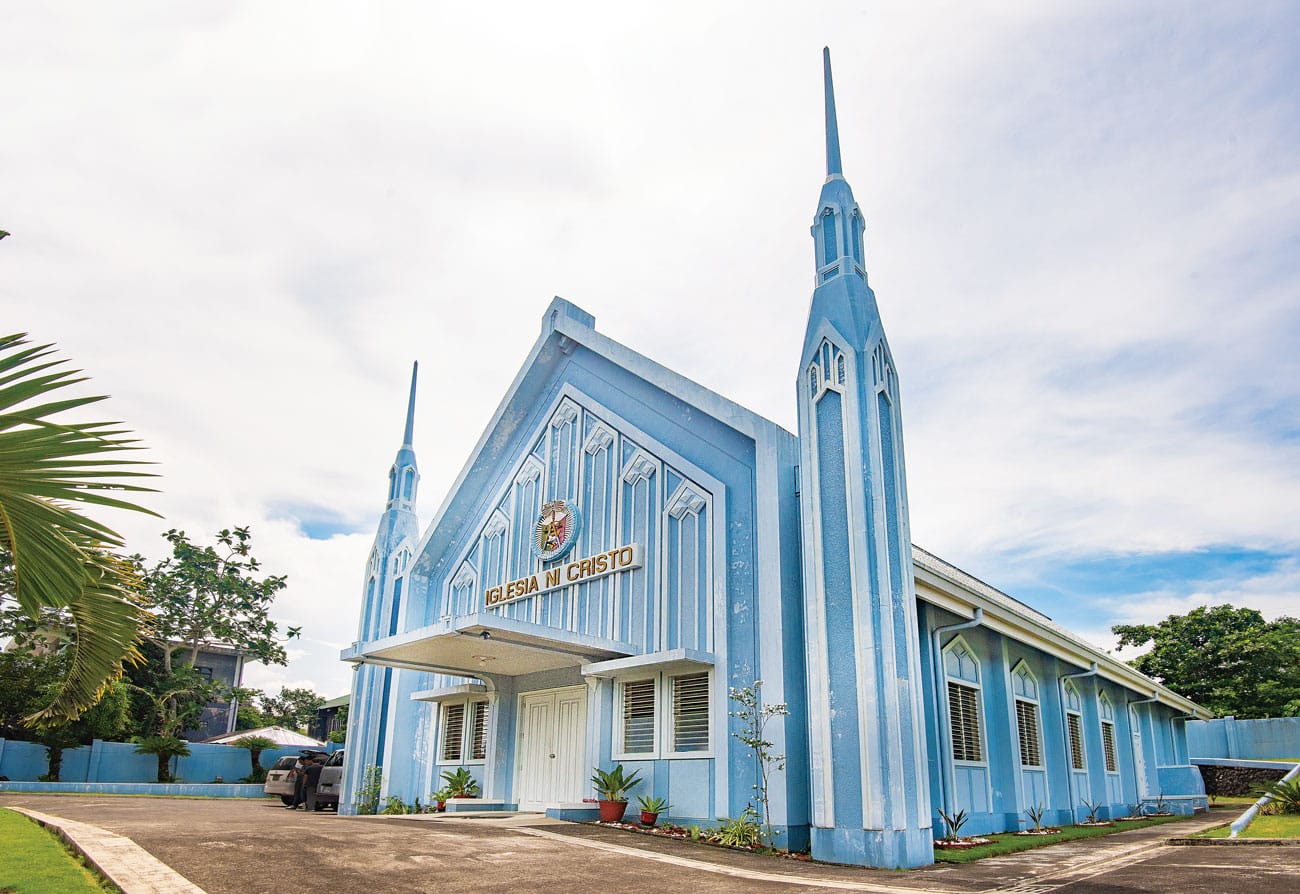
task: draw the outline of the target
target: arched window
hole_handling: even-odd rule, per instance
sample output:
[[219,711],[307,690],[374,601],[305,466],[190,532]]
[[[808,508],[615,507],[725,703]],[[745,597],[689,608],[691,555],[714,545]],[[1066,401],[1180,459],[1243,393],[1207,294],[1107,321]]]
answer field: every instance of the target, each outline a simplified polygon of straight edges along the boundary
[[953,758],[957,761],[980,762],[984,760],[980,711],[980,666],[979,661],[963,639],[958,635],[944,650],[944,666],[947,679],[948,710]]
[[1015,713],[1021,765],[1031,767],[1043,767],[1042,753],[1040,707],[1038,682],[1026,662],[1021,661],[1012,672],[1012,683],[1015,701]]
[[1098,700],[1104,759],[1106,772],[1111,773],[1118,773],[1117,753],[1115,731],[1115,713],[1113,705],[1107,693],[1103,692],[1099,695]]
[[1073,770],[1086,770],[1086,757],[1082,727],[1083,722],[1082,713],[1082,702],[1077,688],[1072,681],[1066,681],[1064,688],[1066,713],[1067,731],[1069,746],[1070,763]]

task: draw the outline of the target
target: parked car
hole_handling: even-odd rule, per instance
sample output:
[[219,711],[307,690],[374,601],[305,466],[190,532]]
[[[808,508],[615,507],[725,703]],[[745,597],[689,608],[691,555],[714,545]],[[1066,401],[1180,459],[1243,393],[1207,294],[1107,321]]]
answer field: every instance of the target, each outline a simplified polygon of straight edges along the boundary
[[339,803],[339,794],[341,789],[345,754],[345,750],[339,750],[330,755],[323,768],[318,782],[316,800],[316,809],[319,810],[331,805],[336,811]]
[[264,793],[268,795],[278,795],[286,806],[292,805],[297,775],[306,759],[313,755],[326,755],[323,751],[309,749],[296,756],[286,756],[279,758],[268,772],[264,785]]

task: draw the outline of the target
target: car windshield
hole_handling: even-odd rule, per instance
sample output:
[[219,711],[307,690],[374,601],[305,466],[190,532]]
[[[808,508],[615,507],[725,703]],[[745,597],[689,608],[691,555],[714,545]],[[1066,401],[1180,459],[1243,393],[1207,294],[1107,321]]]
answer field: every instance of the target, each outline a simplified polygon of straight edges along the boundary
[[325,766],[340,766],[343,764],[344,756],[344,751],[340,751],[330,756],[330,757]]
[[295,765],[297,758],[293,757],[281,757],[274,765],[272,769],[279,770],[292,769]]

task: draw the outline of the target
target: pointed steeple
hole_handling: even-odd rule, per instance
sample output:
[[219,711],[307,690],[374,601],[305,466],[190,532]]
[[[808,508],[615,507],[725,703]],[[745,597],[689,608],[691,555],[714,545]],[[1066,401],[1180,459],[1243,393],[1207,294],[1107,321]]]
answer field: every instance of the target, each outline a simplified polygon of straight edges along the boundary
[[815,290],[804,352],[811,350],[815,327],[821,319],[829,320],[847,335],[853,333],[855,338],[864,338],[877,314],[874,296],[867,284],[863,245],[865,220],[843,171],[829,49],[824,47],[823,58],[827,174],[821,189],[811,230],[815,254]]
[[798,388],[804,615],[806,627],[806,682],[809,714],[822,720],[813,726],[809,744],[813,801],[811,840],[812,857],[828,862],[894,867],[927,865],[933,861],[918,632],[902,442],[898,379],[863,260],[864,219],[842,170],[828,50],[824,54],[827,170],[812,228],[816,252],[816,280],[802,352]]
[[418,371],[418,361],[414,361],[413,365],[407,414],[403,442],[402,446],[408,448],[413,447],[413,433],[416,391],[416,386]]
[[389,487],[386,511],[399,510],[414,511],[419,475],[413,445],[414,418],[418,361],[413,366],[403,440],[389,473]]
[[828,177],[842,174],[842,166],[832,78],[830,55],[828,46],[823,48],[824,71],[825,113],[826,139],[827,171]]

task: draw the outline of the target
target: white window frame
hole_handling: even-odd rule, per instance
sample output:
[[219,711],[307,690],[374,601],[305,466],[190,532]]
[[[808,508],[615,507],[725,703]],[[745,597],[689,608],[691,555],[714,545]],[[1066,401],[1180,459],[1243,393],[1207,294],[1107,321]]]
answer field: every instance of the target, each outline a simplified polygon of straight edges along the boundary
[[[1015,736],[1020,767],[1029,769],[1046,770],[1046,761],[1044,743],[1044,733],[1039,684],[1037,677],[1026,661],[1022,660],[1011,669],[1012,710],[1015,727]],[[1034,717],[1037,749],[1039,762],[1035,764],[1024,763],[1022,747],[1019,706],[1022,701],[1031,708]],[[1032,683],[1034,696],[1018,691],[1017,677]]]
[[[944,709],[948,714],[947,720],[948,730],[947,753],[955,766],[989,767],[989,754],[987,730],[984,714],[982,683],[983,666],[976,652],[962,636],[957,635],[942,650],[941,657],[945,680],[944,693]],[[951,718],[952,709],[949,685],[956,685],[975,691],[975,717],[980,756],[977,761],[957,757],[955,752],[954,729]],[[963,650],[975,667],[974,680],[951,674],[947,665],[948,653]]]
[[[1068,772],[1087,773],[1089,764],[1086,745],[1086,725],[1083,713],[1083,703],[1081,694],[1072,680],[1066,680],[1063,687],[1063,703],[1065,718],[1064,730],[1065,734],[1066,750],[1065,754]],[[1070,717],[1077,718],[1079,732],[1078,741],[1081,765],[1076,766],[1074,762],[1073,740],[1070,735]],[[1072,703],[1078,707],[1069,707]]]
[[[1114,706],[1109,697],[1103,691],[1098,697],[1099,733],[1101,740],[1101,748],[1103,768],[1106,773],[1112,775],[1119,775],[1119,758]],[[1110,739],[1109,748],[1107,747],[1106,732],[1107,726],[1110,730]],[[1115,769],[1110,769],[1112,763]]]
[[[650,760],[658,758],[661,744],[660,735],[660,723],[662,716],[660,674],[630,676],[616,681],[613,717],[614,724],[612,750],[612,759],[617,760]],[[650,681],[653,688],[652,704],[654,713],[651,721],[652,735],[652,747],[650,751],[640,752],[626,752],[625,747],[625,726],[624,722],[625,706],[625,686],[629,683],[640,683]]]
[[[717,734],[714,711],[715,677],[714,668],[692,668],[688,669],[655,671],[650,673],[630,674],[615,680],[615,692],[613,716],[613,733],[611,758],[615,761],[678,760],[689,759],[712,759],[715,755],[715,743]],[[708,748],[699,751],[679,752],[672,749],[675,735],[675,718],[673,710],[673,678],[692,676],[702,673],[707,674],[708,708]],[[624,740],[624,688],[627,683],[648,681],[652,681],[654,688],[653,750],[646,752],[626,752]]]
[[[481,766],[486,764],[486,754],[489,749],[492,733],[493,719],[489,700],[481,698],[443,700],[439,707],[439,716],[437,740],[437,757],[436,764],[442,766]],[[460,706],[463,712],[462,716],[461,745],[460,759],[448,759],[445,754],[446,738],[445,734],[449,708]],[[488,711],[484,731],[484,748],[485,758],[472,758],[473,732],[474,724],[471,719],[474,711]]]

